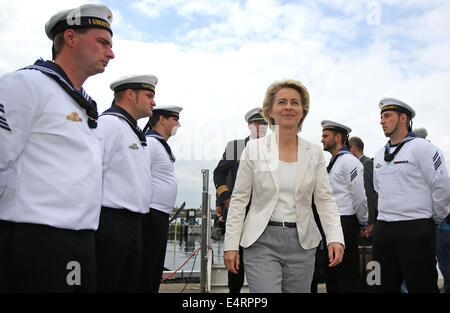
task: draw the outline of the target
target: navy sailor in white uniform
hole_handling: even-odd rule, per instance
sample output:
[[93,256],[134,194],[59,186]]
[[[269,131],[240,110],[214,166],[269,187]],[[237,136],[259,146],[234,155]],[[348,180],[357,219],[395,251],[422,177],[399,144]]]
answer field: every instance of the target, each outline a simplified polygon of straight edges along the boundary
[[88,77],[104,71],[108,63],[115,56],[112,51],[111,10],[103,4],[88,4],[74,9],[63,10],[51,17],[45,27],[46,34],[53,41],[53,61],[38,60],[35,64],[3,76],[0,80],[0,292],[62,292],[95,291],[96,285],[95,244],[94,231],[98,228],[101,200],[103,141],[95,131],[98,116],[96,103],[85,91],[82,86]]
[[120,78],[112,83],[110,87],[114,92],[114,100],[111,108],[102,113],[99,119],[98,130],[104,141],[103,178],[102,204],[99,227],[96,236],[96,245],[98,273],[98,292],[134,292],[138,291],[142,258],[142,248],[141,219],[144,214],[148,213],[152,194],[151,185],[150,160],[148,156],[146,138],[136,122],[140,119],[151,116],[155,102],[154,98],[157,79],[154,75],[132,75]]
[[373,232],[373,254],[374,260],[379,262],[381,283],[378,289],[382,292],[400,292],[401,283],[405,280],[408,292],[438,292],[437,281],[438,275],[436,267],[436,225],[449,215],[450,201],[450,181],[441,150],[427,140],[416,136],[412,131],[412,120],[416,114],[411,106],[399,100],[392,98],[385,98],[380,101],[381,119],[380,123],[384,133],[389,139],[388,143],[378,151],[374,159],[374,187],[379,196],[378,203],[378,216]]
[[154,109],[150,122],[153,128],[146,133],[148,148],[148,152],[150,156],[151,166],[150,170],[152,178],[152,196],[149,213],[144,215],[142,224],[143,242],[143,269],[141,287],[141,292],[158,293],[163,270],[166,252],[169,222],[169,217],[175,206],[178,187],[174,164],[176,159],[167,141],[171,136],[175,135],[178,128],[181,127],[179,120],[182,107],[167,105],[161,105]]
[[336,201],[339,210],[345,243],[345,253],[342,263],[333,268],[328,268],[327,279],[327,292],[361,292],[362,288],[359,276],[359,259],[358,240],[360,229],[367,225],[368,215],[368,207],[363,178],[364,174],[364,169],[362,164],[350,151],[348,147],[348,136],[351,131],[349,127],[339,123],[327,120],[323,120],[321,124],[323,128],[322,137],[323,149],[331,153],[332,157],[327,168],[330,182]]

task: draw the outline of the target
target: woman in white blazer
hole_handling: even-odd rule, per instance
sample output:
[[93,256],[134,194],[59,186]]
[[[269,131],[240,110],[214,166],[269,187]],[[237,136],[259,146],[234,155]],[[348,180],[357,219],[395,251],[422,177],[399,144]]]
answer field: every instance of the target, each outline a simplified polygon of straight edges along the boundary
[[[240,164],[229,208],[225,234],[224,261],[228,270],[235,273],[239,267],[239,244],[244,248],[244,262],[248,285],[251,292],[309,292],[314,271],[315,251],[321,239],[320,233],[314,219],[312,209],[312,198],[314,193],[314,200],[325,233],[328,246],[330,266],[335,266],[342,261],[344,250],[344,240],[338,210],[329,181],[321,148],[304,140],[297,135],[309,110],[309,95],[307,90],[300,82],[293,80],[286,80],[272,84],[267,90],[263,106],[263,114],[273,131],[269,136],[250,141],[242,153]],[[251,197],[251,205],[245,217],[245,209]]]

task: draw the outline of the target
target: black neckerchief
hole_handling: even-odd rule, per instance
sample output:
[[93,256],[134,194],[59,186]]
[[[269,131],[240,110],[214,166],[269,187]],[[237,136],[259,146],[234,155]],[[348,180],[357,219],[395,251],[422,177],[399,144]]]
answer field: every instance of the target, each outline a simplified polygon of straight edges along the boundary
[[344,154],[351,153],[348,147],[345,146],[340,149],[335,157],[331,159],[329,164],[327,168],[327,171],[329,174],[336,161],[340,156]]
[[104,115],[112,115],[116,116],[125,120],[133,131],[137,136],[139,139],[142,146],[146,146],[146,140],[145,136],[138,126],[136,121],[126,110],[121,107],[116,105],[113,103],[111,107],[102,113],[101,116]]
[[143,129],[143,133],[146,134],[148,130],[151,130],[152,129],[151,122],[151,116]]
[[147,131],[146,136],[152,137],[157,139],[163,146],[168,154],[172,162],[175,162],[176,159],[172,152],[170,147],[165,139],[155,130],[152,129]]
[[392,161],[397,153],[398,153],[405,143],[409,141],[417,138],[415,134],[412,132],[408,132],[408,133],[404,139],[396,146],[396,148],[393,153],[390,153],[390,148],[394,146],[391,146],[390,141],[385,145],[384,159],[387,163],[388,162]]
[[72,98],[79,106],[85,110],[88,117],[87,123],[90,128],[97,128],[97,123],[98,115],[97,106],[96,102],[85,92],[83,88],[80,90],[75,89],[72,83],[62,68],[57,64],[53,62],[40,59],[35,62],[34,65],[28,66],[21,70],[38,70],[45,74],[49,77],[55,80]]

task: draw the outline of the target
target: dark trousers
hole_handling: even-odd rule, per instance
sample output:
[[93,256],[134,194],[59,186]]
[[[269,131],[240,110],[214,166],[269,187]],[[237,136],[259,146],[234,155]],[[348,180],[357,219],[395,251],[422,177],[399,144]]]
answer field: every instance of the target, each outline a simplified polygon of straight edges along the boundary
[[96,288],[95,236],[93,230],[73,230],[61,229],[45,225],[0,221],[0,292],[61,292],[65,293],[82,292],[95,292]]
[[328,254],[328,250],[325,239],[323,238],[316,249],[315,260],[315,265],[313,277],[311,285],[311,293],[318,293],[318,284],[327,282],[326,280],[328,269],[329,259]]
[[102,207],[100,217],[99,227],[96,233],[96,251],[98,275],[98,292],[134,292],[138,291],[139,278],[141,274],[142,257],[141,219],[143,214],[137,213],[124,209],[117,209]]
[[143,215],[142,226],[143,257],[143,261],[140,292],[145,292],[158,293],[163,272],[168,238],[169,218],[169,214],[154,209],[150,209],[150,213]]
[[373,257],[375,261],[379,262],[381,274],[381,285],[376,289],[380,292],[399,292],[403,279],[406,283],[408,292],[438,292],[437,281],[438,275],[436,267],[436,244],[436,227],[431,219],[419,219],[407,221],[392,222],[376,221],[373,232]]
[[437,229],[436,251],[437,261],[444,280],[443,292],[450,293],[450,230],[441,227]]
[[240,293],[242,287],[244,283],[244,272],[245,274],[243,255],[243,249],[240,245],[239,250],[240,260],[240,264],[239,269],[237,274],[231,273],[233,272],[228,271],[228,282],[229,292],[232,293]]
[[362,287],[359,274],[359,252],[358,247],[359,225],[355,214],[350,216],[341,216],[341,223],[343,231],[345,243],[345,248],[343,260],[340,264],[334,267],[328,267],[326,285],[328,293],[332,293],[343,292],[347,293],[352,292],[362,292]]

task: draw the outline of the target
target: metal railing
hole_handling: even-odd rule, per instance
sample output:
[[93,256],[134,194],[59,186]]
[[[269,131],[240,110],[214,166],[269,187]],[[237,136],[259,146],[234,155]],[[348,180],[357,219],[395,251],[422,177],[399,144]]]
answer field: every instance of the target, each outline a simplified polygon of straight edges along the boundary
[[209,169],[202,169],[203,179],[202,204],[202,221],[201,228],[202,226],[201,239],[201,260],[200,271],[201,269],[200,278],[200,289],[201,293],[209,292],[209,286],[208,281],[210,281],[210,271],[208,271],[208,263],[211,263],[210,253],[208,247],[210,244],[210,227],[211,229],[210,220],[209,195]]

